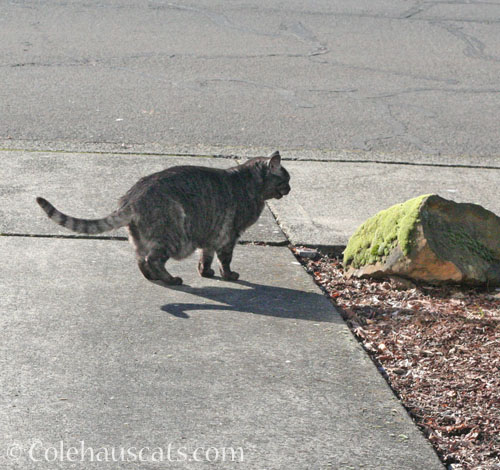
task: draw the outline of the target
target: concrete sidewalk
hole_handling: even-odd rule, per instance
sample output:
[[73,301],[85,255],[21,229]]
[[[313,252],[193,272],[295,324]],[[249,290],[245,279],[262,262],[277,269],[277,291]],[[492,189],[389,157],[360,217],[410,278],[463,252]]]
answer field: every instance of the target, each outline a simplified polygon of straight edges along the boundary
[[[2,273],[2,331],[2,414],[0,434],[7,438],[6,446],[17,443],[24,450],[16,462],[2,462],[2,468],[44,469],[132,468],[128,462],[32,462],[28,450],[39,439],[34,458],[43,459],[45,448],[79,446],[82,440],[89,447],[144,447],[165,449],[187,447],[188,459],[196,448],[242,448],[243,460],[215,464],[217,468],[272,469],[439,469],[440,463],[336,312],[285,247],[239,246],[233,263],[243,281],[236,283],[202,279],[195,272],[196,261],[191,259],[173,266],[171,271],[183,276],[187,286],[166,290],[141,279],[128,244],[120,241],[1,237],[1,250],[12,258]],[[139,468],[213,469],[214,462],[181,461],[181,456],[174,452],[175,463],[144,462]]]
[[[242,237],[243,242],[263,242],[274,245],[286,244],[287,240],[296,245],[318,246],[340,254],[349,238],[361,223],[381,210],[419,195],[434,193],[451,200],[480,204],[500,215],[500,200],[497,195],[500,179],[500,158],[481,159],[445,157],[440,164],[435,158],[422,158],[369,153],[315,152],[283,151],[284,164],[291,174],[292,191],[285,199],[268,201],[274,216],[266,209],[257,224],[249,229]],[[0,228],[0,233],[58,235],[71,236],[70,232],[46,221],[33,201],[34,194],[45,196],[64,212],[90,218],[105,215],[115,208],[116,200],[140,177],[169,166],[184,164],[215,166],[226,168],[251,157],[269,153],[270,149],[229,149],[239,154],[218,155],[219,147],[174,147],[169,155],[134,153],[134,147],[125,153],[111,152],[112,145],[102,147],[105,153],[98,153],[98,145],[81,146],[86,150],[84,156],[76,150],[65,152],[57,144],[47,143],[48,152],[32,145],[32,151],[8,150],[0,151],[5,181],[15,181],[0,192],[5,201]],[[146,148],[137,145],[137,151],[160,151],[157,147]],[[125,230],[113,232],[112,236],[126,237]],[[274,218],[278,220],[280,228],[274,226]],[[198,150],[201,154],[196,157],[191,154]]]
[[[336,469],[413,470],[442,468],[441,463],[332,306],[293,257],[280,230],[269,210],[235,251],[234,268],[241,273],[241,281],[234,283],[198,277],[194,257],[171,265],[171,273],[183,276],[186,285],[169,290],[145,281],[135,266],[133,251],[120,232],[108,233],[116,239],[65,238],[72,235],[47,220],[33,200],[42,194],[71,215],[91,217],[104,215],[114,207],[115,201],[139,176],[179,163],[230,167],[235,159],[10,151],[1,153],[2,204],[0,210],[1,249],[5,263],[1,273],[2,297],[2,402],[0,433],[4,438],[2,469],[135,468],[133,462],[90,461],[90,450],[82,460],[71,462],[64,456],[48,463],[44,451],[52,458],[63,447],[119,448],[162,448],[163,462],[147,450],[140,469],[178,468],[303,469]],[[292,241],[330,242],[331,230],[341,235],[334,243],[342,243],[351,228],[384,201],[396,203],[406,196],[404,183],[390,187],[396,169],[403,176],[410,167],[384,169],[379,165],[331,162],[287,161],[292,177],[290,196],[270,204]],[[449,194],[460,200],[468,183],[477,185],[475,196],[495,205],[490,189],[498,176],[498,169],[445,169],[440,188],[457,190]],[[414,178],[409,192],[428,192],[427,182],[439,175],[437,168],[411,167],[422,178]],[[213,461],[225,448],[242,449],[234,461]],[[351,187],[353,198],[348,197],[349,181],[366,174],[365,184]],[[196,448],[203,448],[201,462],[192,457]],[[11,445],[19,455],[11,456]],[[321,217],[329,213],[327,224]]]
[[329,162],[301,161],[285,162],[290,172],[295,189],[288,197],[278,201],[272,200],[269,204],[290,241],[296,245],[322,246],[328,251],[340,253],[346,245],[350,237],[361,223],[381,210],[423,194],[438,194],[443,197],[458,202],[469,202],[479,204],[500,215],[500,200],[498,196],[500,184],[500,159],[497,167],[486,168],[462,165],[437,166],[433,164],[411,164],[390,162],[386,163],[362,162]]

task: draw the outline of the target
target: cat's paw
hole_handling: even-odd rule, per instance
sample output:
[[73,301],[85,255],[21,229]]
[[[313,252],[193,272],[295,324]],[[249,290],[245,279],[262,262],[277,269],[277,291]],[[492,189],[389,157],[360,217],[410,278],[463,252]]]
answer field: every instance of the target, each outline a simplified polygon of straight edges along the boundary
[[221,274],[224,280],[233,281],[235,281],[239,279],[239,273],[232,271],[228,271],[230,272],[222,272]]
[[183,282],[182,278],[178,277],[171,277],[168,281],[164,281],[166,284],[171,285],[181,285]]
[[209,268],[203,271],[199,271],[200,275],[203,277],[211,278],[214,277],[215,273],[215,271],[214,270]]

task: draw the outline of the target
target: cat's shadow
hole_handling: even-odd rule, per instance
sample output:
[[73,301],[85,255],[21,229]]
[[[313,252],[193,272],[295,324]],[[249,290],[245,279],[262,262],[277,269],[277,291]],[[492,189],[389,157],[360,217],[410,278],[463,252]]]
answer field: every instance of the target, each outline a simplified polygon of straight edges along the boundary
[[[280,287],[257,284],[241,280],[234,283],[228,282],[220,286],[193,287],[185,285],[170,288],[180,292],[185,292],[216,303],[171,303],[161,306],[162,310],[176,317],[189,319],[188,311],[232,311],[285,318],[307,320],[318,322],[333,322],[342,321],[332,306],[322,294]],[[235,286],[244,286],[244,288]]]

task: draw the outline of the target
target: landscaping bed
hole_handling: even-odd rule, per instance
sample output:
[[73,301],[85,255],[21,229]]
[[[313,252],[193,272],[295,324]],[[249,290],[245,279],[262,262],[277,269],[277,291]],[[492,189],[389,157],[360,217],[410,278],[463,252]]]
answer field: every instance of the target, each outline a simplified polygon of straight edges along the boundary
[[324,256],[300,257],[312,254],[294,248],[295,254],[333,302],[355,335],[370,355],[416,423],[431,442],[444,463],[452,470],[500,470],[500,291],[447,286],[416,285],[399,279],[386,280],[346,279],[340,259]]

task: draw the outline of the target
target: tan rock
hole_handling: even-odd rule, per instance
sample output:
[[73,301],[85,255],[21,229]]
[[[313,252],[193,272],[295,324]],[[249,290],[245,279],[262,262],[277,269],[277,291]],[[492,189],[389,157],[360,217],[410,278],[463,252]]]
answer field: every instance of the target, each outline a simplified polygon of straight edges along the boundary
[[344,264],[348,276],[386,277],[392,275],[405,277],[415,280],[430,282],[452,282],[468,284],[486,284],[492,286],[500,285],[500,218],[493,213],[478,205],[450,201],[435,195],[427,195],[416,198],[383,211],[365,222],[350,239],[344,254]]

